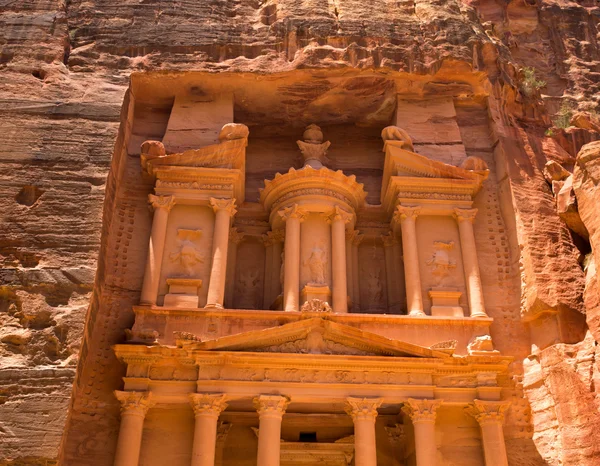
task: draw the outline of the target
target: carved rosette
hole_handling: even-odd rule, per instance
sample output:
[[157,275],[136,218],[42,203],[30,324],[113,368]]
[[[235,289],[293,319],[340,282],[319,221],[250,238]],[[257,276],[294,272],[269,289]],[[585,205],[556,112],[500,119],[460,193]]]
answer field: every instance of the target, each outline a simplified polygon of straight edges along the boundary
[[409,398],[402,407],[402,411],[410,417],[413,423],[426,422],[434,423],[436,418],[437,410],[442,403],[442,400],[428,400],[426,399],[422,400]]
[[282,209],[277,212],[280,217],[285,221],[291,218],[297,218],[301,223],[305,220],[307,213],[306,211],[298,206],[298,203],[293,205]]
[[258,413],[260,418],[267,417],[275,417],[280,419],[285,412],[289,404],[290,400],[289,397],[277,395],[260,395],[254,399],[254,406]]
[[459,222],[463,222],[468,221],[466,222],[474,223],[475,219],[478,209],[463,209],[455,208],[453,214],[454,218]]
[[464,410],[469,414],[474,417],[481,426],[488,424],[497,424],[502,425],[505,417],[504,413],[510,408],[510,401],[487,401],[475,399],[473,404],[470,405]]
[[161,209],[165,209],[168,213],[172,209],[175,204],[175,196],[166,196],[149,194],[148,199],[149,204],[154,210]]
[[234,244],[237,245],[242,241],[245,235],[245,233],[240,231],[238,231],[238,229],[234,227],[232,227],[231,229],[230,227],[229,237],[229,241]]
[[121,404],[121,416],[129,415],[145,417],[149,409],[154,406],[156,402],[153,400],[150,392],[124,391],[115,390],[114,395]]
[[346,413],[351,416],[354,422],[367,420],[374,423],[378,414],[377,409],[384,401],[380,398],[360,398],[348,397],[346,400]]
[[353,214],[349,213],[342,209],[338,206],[335,206],[333,210],[330,214],[326,216],[326,220],[329,225],[336,221],[343,221],[344,224],[349,224],[353,217]]
[[210,205],[216,213],[223,210],[227,212],[231,218],[237,213],[235,206],[235,199],[229,198],[230,199],[209,198]]
[[196,417],[201,416],[205,416],[218,418],[221,412],[227,408],[226,397],[224,394],[207,394],[193,393],[189,395],[189,400]]
[[395,212],[393,217],[396,222],[400,223],[408,219],[415,220],[418,216],[420,214],[421,208],[420,206],[404,206],[398,205]]
[[263,242],[265,246],[269,246],[274,244],[279,243],[284,241],[285,233],[285,229],[277,229],[272,231],[268,231],[267,233],[262,235]]

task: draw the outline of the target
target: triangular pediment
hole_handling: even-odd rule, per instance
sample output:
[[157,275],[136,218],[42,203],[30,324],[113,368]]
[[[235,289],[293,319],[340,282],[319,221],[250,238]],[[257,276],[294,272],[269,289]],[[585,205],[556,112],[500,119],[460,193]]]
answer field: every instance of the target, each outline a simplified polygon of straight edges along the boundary
[[410,343],[394,340],[344,324],[338,323],[320,317],[316,317],[261,330],[256,330],[223,337],[213,340],[180,342],[187,350],[262,352],[284,353],[383,356],[437,358],[448,358],[448,354]]

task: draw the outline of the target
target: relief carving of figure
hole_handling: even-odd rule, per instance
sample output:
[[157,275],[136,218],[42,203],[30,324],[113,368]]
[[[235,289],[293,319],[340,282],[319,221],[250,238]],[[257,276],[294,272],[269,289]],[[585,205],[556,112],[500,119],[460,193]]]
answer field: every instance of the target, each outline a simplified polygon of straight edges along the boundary
[[256,293],[259,283],[259,270],[256,268],[251,268],[241,272],[237,288],[240,295],[240,301],[239,305],[243,308],[254,308],[256,305]]
[[204,255],[193,242],[201,237],[202,231],[200,230],[195,230],[179,229],[177,234],[179,241],[179,251],[170,254],[170,259],[174,262],[178,261],[183,268],[186,276],[191,277],[195,275],[194,267],[199,263],[204,263]]
[[451,270],[456,268],[456,262],[450,258],[449,251],[453,249],[454,245],[454,242],[444,242],[438,241],[433,243],[435,249],[433,255],[426,263],[428,266],[432,267],[432,274],[438,286],[442,284],[449,275]]
[[382,300],[383,294],[383,290],[380,278],[380,272],[381,271],[377,270],[373,272],[371,270],[368,274],[367,285],[368,296],[369,304],[374,305],[380,304]]
[[317,246],[313,249],[309,258],[304,263],[304,265],[309,267],[311,283],[317,285],[325,285],[325,279],[326,255],[324,250]]

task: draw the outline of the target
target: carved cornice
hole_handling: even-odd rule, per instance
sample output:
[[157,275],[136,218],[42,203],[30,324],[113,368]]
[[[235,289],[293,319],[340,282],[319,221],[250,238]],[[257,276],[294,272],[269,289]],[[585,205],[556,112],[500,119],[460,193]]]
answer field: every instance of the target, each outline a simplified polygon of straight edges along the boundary
[[165,209],[168,213],[172,209],[175,204],[175,196],[164,196],[149,194],[148,197],[148,201],[152,208],[156,209]]
[[504,413],[510,408],[510,401],[487,401],[475,399],[473,403],[468,406],[465,410],[467,413],[474,417],[481,426],[488,424],[497,424],[502,425],[504,421]]
[[353,214],[347,212],[342,209],[338,206],[335,206],[332,213],[329,214],[326,218],[327,223],[331,224],[335,221],[341,221],[345,224],[349,224],[353,217]]
[[280,217],[285,221],[291,218],[297,218],[301,223],[305,220],[307,213],[306,211],[298,206],[298,204],[293,204],[292,206],[288,207],[282,209],[277,212]]
[[231,217],[235,215],[237,211],[235,207],[235,199],[227,198],[223,199],[213,198],[212,197],[209,199],[210,205],[216,213],[222,210],[226,211]]
[[115,390],[114,395],[121,404],[121,415],[133,415],[143,417],[145,417],[148,411],[155,403],[150,392],[124,391]]
[[229,237],[229,241],[234,244],[238,245],[243,239],[245,235],[245,233],[240,231],[235,227],[231,227],[233,228],[230,228]]
[[254,405],[260,417],[276,417],[281,418],[285,412],[290,401],[289,397],[277,395],[260,395],[254,399]]
[[195,415],[196,416],[206,416],[218,418],[221,412],[227,408],[226,395],[222,394],[209,394],[193,393],[189,395],[189,400]]
[[420,214],[421,208],[420,206],[407,206],[397,205],[396,209],[393,217],[396,222],[401,222],[407,219],[411,219],[416,220],[417,216]]
[[384,399],[378,398],[360,398],[348,397],[346,400],[346,405],[345,409],[347,414],[351,416],[354,422],[366,420],[370,421],[374,423],[378,413],[377,409],[382,403]]
[[455,208],[452,215],[456,218],[458,222],[463,222],[467,221],[474,224],[475,219],[478,209],[472,208],[474,209],[463,209]]
[[413,423],[422,422],[435,422],[437,410],[442,403],[442,400],[416,399],[409,398],[402,407],[402,411],[410,417]]

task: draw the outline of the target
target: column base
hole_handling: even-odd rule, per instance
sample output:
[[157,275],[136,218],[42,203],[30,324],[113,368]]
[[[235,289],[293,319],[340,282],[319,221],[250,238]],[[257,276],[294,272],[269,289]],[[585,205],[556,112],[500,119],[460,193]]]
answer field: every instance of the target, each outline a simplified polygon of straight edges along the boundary
[[470,316],[470,317],[475,318],[489,318],[489,316],[484,312],[480,312],[476,313],[472,313]]
[[414,317],[426,317],[426,315],[423,311],[419,310],[411,310],[408,315]]
[[225,309],[223,305],[222,304],[214,303],[209,303],[204,306],[204,309],[218,309],[220,310]]

